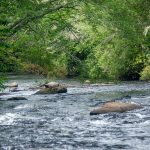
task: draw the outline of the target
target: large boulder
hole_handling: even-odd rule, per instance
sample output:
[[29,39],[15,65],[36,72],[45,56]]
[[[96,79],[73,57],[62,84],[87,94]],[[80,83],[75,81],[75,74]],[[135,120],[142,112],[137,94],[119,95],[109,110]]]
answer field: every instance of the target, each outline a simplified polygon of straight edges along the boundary
[[45,84],[43,88],[42,88],[37,92],[35,93],[38,94],[53,94],[62,93],[66,93],[67,92],[67,88],[65,86],[61,85],[58,83],[54,82],[50,82],[50,83]]
[[130,103],[118,102],[107,102],[109,103],[105,103],[102,107],[95,109],[89,113],[91,114],[89,115],[94,115],[107,113],[114,112],[118,112],[120,113],[133,110],[135,109],[139,109],[143,107],[142,106],[138,104],[134,103]]

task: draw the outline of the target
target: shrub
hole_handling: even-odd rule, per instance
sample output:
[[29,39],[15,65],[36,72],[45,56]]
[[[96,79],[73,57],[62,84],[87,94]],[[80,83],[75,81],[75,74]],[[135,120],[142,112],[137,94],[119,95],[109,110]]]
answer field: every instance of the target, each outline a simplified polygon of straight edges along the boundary
[[48,71],[42,68],[42,67],[37,64],[24,64],[23,67],[23,71],[28,73],[40,75],[47,75],[48,72],[46,72]]
[[144,80],[150,80],[150,65],[149,65],[145,67],[141,73],[141,78],[139,79]]

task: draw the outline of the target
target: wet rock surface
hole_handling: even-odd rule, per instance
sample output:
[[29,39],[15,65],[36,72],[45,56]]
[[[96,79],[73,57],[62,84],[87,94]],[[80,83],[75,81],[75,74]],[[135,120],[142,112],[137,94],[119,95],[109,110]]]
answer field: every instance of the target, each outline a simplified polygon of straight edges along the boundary
[[13,83],[9,83],[9,84],[5,86],[10,88],[17,87],[18,87],[18,83],[16,82],[11,82]]
[[90,115],[95,115],[102,114],[106,113],[115,112],[121,113],[129,111],[136,109],[140,109],[143,108],[140,104],[132,103],[116,102],[110,102],[106,103],[102,106],[98,108],[93,110],[93,111],[90,112]]
[[44,84],[42,88],[38,91],[37,90],[36,94],[53,94],[62,93],[66,93],[67,92],[67,88],[64,86],[56,82],[49,82],[51,83]]
[[59,87],[61,85],[59,83],[55,82],[50,82],[43,85],[45,86],[43,87],[48,88],[52,88]]
[[13,100],[11,101],[16,100],[27,100],[27,98],[19,96],[17,97],[11,97],[6,100],[8,101],[10,101]]
[[41,89],[37,92],[35,93],[38,94],[53,94],[62,93],[66,93],[67,91],[68,90],[64,87],[57,87],[53,88],[47,88]]
[[0,93],[0,97],[1,96],[9,95],[9,93],[2,93],[4,92]]

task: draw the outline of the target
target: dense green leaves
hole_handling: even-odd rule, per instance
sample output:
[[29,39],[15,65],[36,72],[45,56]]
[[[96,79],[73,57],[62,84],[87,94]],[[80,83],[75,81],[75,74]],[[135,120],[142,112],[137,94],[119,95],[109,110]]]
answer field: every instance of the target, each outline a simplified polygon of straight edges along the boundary
[[[84,1],[62,0],[22,0],[24,1],[16,0],[1,0],[1,16],[0,21],[1,37],[0,66],[1,71],[16,71],[22,68],[34,69],[45,70],[44,73],[50,76],[80,76],[88,78],[98,79],[102,78],[109,79],[133,79],[131,80],[140,78],[140,73],[147,64],[150,54],[149,47],[150,49],[150,2],[147,0],[133,0],[129,1],[125,0],[122,1],[118,0],[104,0],[98,1],[88,0]],[[34,71],[38,73],[42,71]]]

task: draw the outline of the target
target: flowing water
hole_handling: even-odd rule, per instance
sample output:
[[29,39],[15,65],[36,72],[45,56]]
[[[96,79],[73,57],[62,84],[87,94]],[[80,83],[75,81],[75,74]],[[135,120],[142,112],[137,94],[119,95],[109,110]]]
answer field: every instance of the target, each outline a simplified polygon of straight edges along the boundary
[[[13,92],[9,92],[9,95],[0,96],[0,150],[67,150],[119,150],[123,149],[132,150],[150,150],[150,83],[136,82],[130,82],[113,85],[88,85],[84,86],[76,81],[69,80],[58,81],[60,82],[69,84],[74,86],[68,87],[68,92],[64,94],[40,95],[34,95],[35,91],[28,88],[39,84],[44,79],[28,76],[10,76],[9,82],[13,82],[15,81],[19,83],[19,89],[24,91]],[[145,108],[138,110],[136,110],[124,113],[112,113],[93,116],[89,115],[90,111],[97,107],[102,105],[104,102],[115,99],[122,101],[128,101],[142,104]],[[26,100],[9,101],[6,99],[13,96],[23,96],[27,98]],[[4,91],[8,92],[9,88]]]

